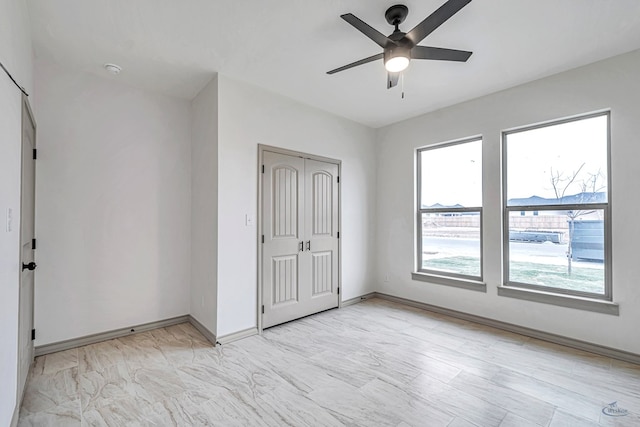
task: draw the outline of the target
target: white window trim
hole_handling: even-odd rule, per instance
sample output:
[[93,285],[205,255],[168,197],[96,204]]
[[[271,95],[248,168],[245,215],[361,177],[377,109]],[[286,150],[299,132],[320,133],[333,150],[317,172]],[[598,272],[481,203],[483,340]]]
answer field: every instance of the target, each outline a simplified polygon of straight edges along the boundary
[[[416,179],[416,230],[415,234],[416,242],[416,248],[415,269],[411,276],[413,280],[437,284],[484,292],[486,292],[486,285],[483,281],[484,273],[483,246],[483,207],[455,208],[433,208],[427,209],[421,207],[422,182],[421,169],[421,152],[478,141],[483,145],[483,140],[482,135],[474,136],[418,148],[416,151]],[[422,268],[422,213],[436,213],[438,212],[475,212],[479,213],[480,219],[480,276],[473,276],[456,273],[447,272]]]
[[[503,213],[503,285],[498,288],[498,295],[505,296],[593,311],[603,312],[617,315],[619,310],[613,300],[612,273],[612,263],[611,186],[611,110],[606,110],[538,124],[511,129],[502,132],[502,177]],[[601,294],[568,290],[568,289],[513,282],[509,281],[509,211],[533,210],[532,206],[516,206],[508,207],[507,200],[507,135],[591,118],[607,116],[607,203],[593,203],[574,205],[549,205],[535,206],[535,210],[569,210],[573,208],[587,206],[594,209],[602,209],[604,213],[604,251],[605,255],[604,266],[605,292]],[[613,305],[616,309],[602,309],[607,305]],[[595,306],[584,301],[596,302]],[[572,299],[578,302],[569,303]]]

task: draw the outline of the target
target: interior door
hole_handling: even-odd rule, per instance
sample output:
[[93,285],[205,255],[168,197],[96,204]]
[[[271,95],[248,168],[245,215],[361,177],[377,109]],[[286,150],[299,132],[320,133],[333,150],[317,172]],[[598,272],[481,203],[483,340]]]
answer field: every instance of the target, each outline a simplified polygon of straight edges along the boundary
[[21,270],[19,295],[18,376],[18,397],[21,398],[33,356],[33,343],[32,338],[34,303],[34,271],[35,267],[34,254],[35,190],[35,161],[34,150],[36,145],[35,136],[35,123],[25,97],[23,101],[22,124],[22,154],[21,189],[21,225],[20,230],[21,242]]
[[303,270],[302,282],[309,286],[310,295],[307,305],[309,314],[332,308],[338,306],[338,212],[338,165],[309,159],[305,159],[305,229],[304,258],[309,264],[309,270]]
[[336,164],[326,163],[295,156],[264,151],[263,156],[263,196],[262,217],[264,238],[262,256],[262,324],[265,328],[338,306],[338,190],[337,186],[338,168]]

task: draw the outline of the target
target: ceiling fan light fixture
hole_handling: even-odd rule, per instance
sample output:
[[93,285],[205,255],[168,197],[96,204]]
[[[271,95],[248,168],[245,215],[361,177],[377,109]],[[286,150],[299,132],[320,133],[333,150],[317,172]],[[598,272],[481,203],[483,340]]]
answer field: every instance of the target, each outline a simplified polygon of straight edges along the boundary
[[399,46],[392,49],[386,49],[384,56],[384,62],[386,70],[393,73],[398,72],[405,70],[408,66],[410,62],[410,49],[403,47]]
[[400,72],[404,70],[408,67],[410,61],[408,57],[402,56],[398,56],[388,59],[385,63],[385,67],[387,71],[392,72]]

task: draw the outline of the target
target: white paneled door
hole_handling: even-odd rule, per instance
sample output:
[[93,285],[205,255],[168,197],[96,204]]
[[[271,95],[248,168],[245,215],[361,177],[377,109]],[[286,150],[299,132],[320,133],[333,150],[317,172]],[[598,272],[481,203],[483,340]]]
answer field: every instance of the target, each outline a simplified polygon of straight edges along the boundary
[[338,306],[338,271],[339,267],[338,240],[339,213],[338,199],[338,164],[264,151],[263,156],[263,199],[262,214],[264,243],[262,243],[262,287],[263,307],[262,324],[265,328]]
[[18,353],[18,401],[20,401],[33,357],[33,343],[32,339],[34,300],[34,271],[35,267],[34,256],[35,188],[35,123],[25,98],[23,102],[22,125],[22,160],[21,183],[21,224],[20,228],[21,258],[21,273],[19,285],[19,332],[18,342],[19,346]]

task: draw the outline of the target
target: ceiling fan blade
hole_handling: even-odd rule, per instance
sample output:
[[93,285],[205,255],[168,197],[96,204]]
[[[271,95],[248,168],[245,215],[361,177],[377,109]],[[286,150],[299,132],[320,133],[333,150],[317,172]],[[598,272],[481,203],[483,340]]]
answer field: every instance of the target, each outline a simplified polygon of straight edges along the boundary
[[346,65],[327,72],[327,74],[332,74],[361,65],[380,59],[383,59],[384,54],[380,53],[360,60]]
[[341,18],[350,24],[376,43],[381,47],[384,48],[389,44],[396,44],[392,40],[352,14],[350,13],[341,15]]
[[449,0],[405,35],[406,37],[412,41],[414,45],[416,45],[465,6],[473,0]]
[[447,61],[453,61],[466,62],[472,54],[472,52],[459,50],[424,46],[414,46],[411,51],[411,58],[414,59],[442,60]]
[[390,89],[398,84],[399,76],[400,76],[400,72],[388,72],[387,75],[387,89]]

